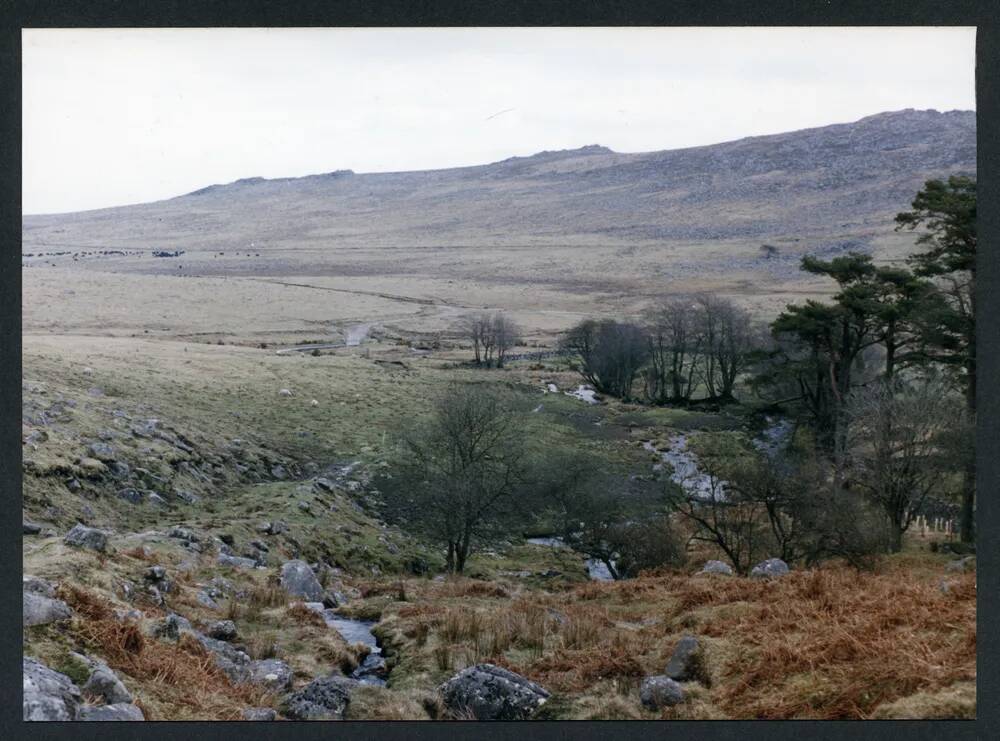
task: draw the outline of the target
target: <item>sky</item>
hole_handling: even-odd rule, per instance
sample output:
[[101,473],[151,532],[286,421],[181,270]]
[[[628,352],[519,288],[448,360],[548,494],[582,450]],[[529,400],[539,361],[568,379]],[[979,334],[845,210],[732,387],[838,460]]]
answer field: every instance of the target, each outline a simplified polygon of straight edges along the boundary
[[245,177],[289,177],[346,169],[363,172],[429,169],[479,164],[551,150],[601,144],[621,153],[673,149],[855,120],[871,114],[905,108],[974,109],[975,32],[974,28],[901,28],[283,29],[24,29],[23,34],[23,211],[30,214],[74,211],[157,200]]

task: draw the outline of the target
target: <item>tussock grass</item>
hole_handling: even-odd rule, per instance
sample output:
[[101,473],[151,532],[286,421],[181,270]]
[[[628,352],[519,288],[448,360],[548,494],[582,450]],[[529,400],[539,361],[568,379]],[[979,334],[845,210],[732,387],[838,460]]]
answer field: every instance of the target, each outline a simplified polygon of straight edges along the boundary
[[157,641],[146,637],[135,622],[117,620],[110,602],[85,590],[71,586],[60,587],[60,596],[76,611],[71,630],[89,650],[101,656],[111,668],[131,678],[140,693],[137,701],[146,712],[147,719],[163,718],[178,719],[238,719],[244,707],[270,705],[273,701],[265,691],[253,685],[233,685],[200,643],[185,634],[176,644]]

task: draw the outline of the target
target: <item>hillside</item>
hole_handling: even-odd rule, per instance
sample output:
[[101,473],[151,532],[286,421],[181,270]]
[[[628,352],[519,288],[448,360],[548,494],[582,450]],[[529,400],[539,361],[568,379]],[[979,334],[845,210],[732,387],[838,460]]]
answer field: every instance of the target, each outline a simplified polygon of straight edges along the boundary
[[633,154],[617,153],[599,146],[518,157],[482,166],[430,171],[363,174],[341,171],[307,177],[274,179],[248,178],[155,203],[56,216],[29,216],[24,219],[24,251],[59,245],[113,249],[242,248],[266,249],[320,247],[327,249],[364,245],[505,245],[603,241],[610,243],[682,240],[845,238],[864,240],[886,229],[886,218],[901,208],[926,178],[958,171],[975,172],[975,113],[968,111],[947,112],[905,110],[868,117],[856,122],[694,148]]

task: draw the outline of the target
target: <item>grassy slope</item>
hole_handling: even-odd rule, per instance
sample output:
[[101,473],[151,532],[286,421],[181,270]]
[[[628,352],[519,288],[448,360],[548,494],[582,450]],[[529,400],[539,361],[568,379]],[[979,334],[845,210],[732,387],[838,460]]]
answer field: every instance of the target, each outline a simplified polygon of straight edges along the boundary
[[[774,585],[739,580],[709,582],[677,573],[616,584],[587,583],[581,559],[572,553],[516,543],[474,556],[468,570],[472,578],[437,582],[400,574],[415,555],[435,563],[434,553],[364,511],[365,495],[344,479],[333,493],[318,493],[305,483],[244,480],[231,471],[227,443],[241,437],[246,456],[297,464],[360,461],[370,471],[392,456],[392,437],[404,422],[426,415],[432,397],[453,381],[509,383],[542,411],[532,416],[530,443],[540,449],[575,443],[604,458],[609,465],[648,465],[640,440],[665,436],[669,429],[742,429],[743,414],[716,415],[614,404],[591,407],[561,394],[542,394],[543,379],[572,387],[573,376],[557,369],[472,372],[439,360],[406,360],[410,371],[389,370],[358,354],[287,358],[248,348],[125,339],[33,336],[25,339],[26,409],[44,408],[60,396],[78,401],[61,420],[45,427],[49,439],[25,450],[37,473],[25,476],[26,514],[64,530],[89,506],[91,523],[115,528],[114,553],[105,558],[66,548],[57,537],[25,538],[25,570],[126,606],[120,590],[123,579],[141,585],[143,569],[152,561],[165,564],[179,586],[162,607],[138,601],[147,622],[171,608],[201,622],[222,616],[199,605],[193,595],[220,574],[259,596],[247,608],[223,603],[255,656],[279,655],[296,669],[297,682],[357,660],[357,652],[319,626],[297,623],[267,583],[280,561],[293,556],[325,560],[343,569],[343,587],[357,591],[348,613],[382,621],[377,629],[395,666],[389,688],[365,688],[352,706],[351,717],[423,717],[435,712],[434,686],[463,665],[489,658],[540,681],[556,693],[544,712],[549,718],[651,717],[638,704],[636,688],[641,675],[660,672],[677,637],[693,631],[708,644],[712,686],[694,688],[691,700],[669,717],[824,717],[975,712],[967,686],[975,677],[975,588],[972,576],[956,577],[948,595],[937,589],[945,559],[918,547],[885,562],[882,573],[860,577],[840,568],[801,573]],[[199,504],[131,505],[113,496],[111,482],[95,478],[80,495],[68,492],[61,480],[99,430],[114,427],[114,409],[140,419],[154,415],[189,439],[202,457],[218,457],[224,473],[216,484],[202,486]],[[177,679],[215,689],[199,701],[141,663],[188,662],[151,643],[144,660],[120,656],[115,667],[154,718],[231,717],[250,701],[268,704],[275,698],[245,697],[209,672]],[[211,553],[197,557],[161,533],[168,523],[189,526],[207,538],[224,532],[235,536],[237,552],[256,536],[255,525],[263,519],[288,521],[289,533],[269,537],[271,569],[251,574],[217,566]],[[80,612],[67,632],[45,627],[27,630],[24,649],[61,667],[72,649],[85,649],[111,660],[116,655],[108,624]],[[110,441],[132,466],[157,464],[170,471],[171,446],[126,435]],[[373,357],[397,357],[399,351],[374,347]],[[294,397],[277,396],[282,387],[292,388]]]

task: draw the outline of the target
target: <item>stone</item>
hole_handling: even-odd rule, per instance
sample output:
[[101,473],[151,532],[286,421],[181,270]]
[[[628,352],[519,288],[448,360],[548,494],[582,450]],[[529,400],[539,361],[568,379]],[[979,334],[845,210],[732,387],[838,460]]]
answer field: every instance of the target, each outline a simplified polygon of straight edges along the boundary
[[681,682],[700,679],[703,672],[703,651],[697,639],[692,636],[684,636],[677,644],[668,662],[664,674],[669,678]]
[[135,488],[128,487],[118,491],[117,496],[133,504],[141,504],[146,498],[145,493]]
[[82,485],[78,479],[72,477],[67,479],[65,483],[66,486],[69,491],[74,493],[78,492],[82,489]]
[[158,582],[163,581],[166,577],[166,570],[163,566],[155,565],[148,568],[144,574],[144,578],[149,581]]
[[233,546],[235,542],[235,539],[233,535],[228,533],[224,533],[219,535],[219,539],[225,544],[229,546]]
[[276,720],[276,710],[269,708],[261,708],[254,707],[250,708],[245,708],[242,713],[242,719],[245,721],[272,721]]
[[200,501],[200,497],[186,490],[180,489],[175,489],[174,492],[175,497],[188,504],[195,504]]
[[311,504],[307,501],[301,500],[297,502],[297,507],[302,511],[308,513],[311,509]]
[[279,465],[274,465],[270,470],[271,476],[276,479],[281,480],[286,479],[288,474],[286,470],[283,466]]
[[163,638],[178,639],[181,634],[193,632],[191,624],[185,617],[172,613],[165,618],[153,626],[153,636]]
[[766,579],[780,577],[789,574],[789,567],[783,560],[776,558],[770,558],[754,566],[750,573],[750,578],[762,578]]
[[251,683],[262,685],[273,691],[286,691],[291,689],[293,673],[289,665],[282,661],[275,659],[266,659],[249,662],[249,679]]
[[342,720],[354,689],[359,685],[359,681],[340,676],[319,677],[300,690],[285,697],[282,707],[285,716],[293,720]]
[[664,707],[672,706],[683,702],[685,698],[684,689],[679,683],[664,675],[657,675],[644,678],[640,688],[640,699],[643,706],[651,710],[658,710]]
[[300,597],[308,601],[323,601],[323,589],[313,571],[308,564],[300,560],[292,560],[285,563],[281,569],[281,585],[290,596]]
[[69,677],[53,670],[33,658],[24,657],[22,662],[23,672],[23,721],[69,721],[75,719],[81,700],[80,690]]
[[101,552],[105,552],[107,548],[108,533],[98,529],[88,527],[81,524],[76,524],[64,538],[64,542],[69,545],[85,548]]
[[285,388],[281,388],[279,391],[279,395],[286,397],[288,397],[292,396],[292,391],[289,389]]
[[170,530],[169,535],[170,538],[178,539],[187,542],[198,542],[199,540],[198,536],[190,530],[179,526],[175,526]]
[[50,582],[37,576],[27,575],[22,575],[22,588],[24,592],[31,592],[46,597],[51,598],[55,598],[55,586]]
[[98,478],[107,472],[107,466],[99,460],[89,457],[85,457],[78,460],[77,464],[83,475],[89,478]]
[[119,703],[100,706],[84,706],[79,709],[76,719],[82,721],[145,721],[141,710],[134,704]]
[[103,698],[104,702],[108,704],[125,704],[132,703],[133,698],[125,686],[113,671],[104,662],[76,653],[71,654],[79,661],[88,667],[90,675],[82,688],[85,693]]
[[22,618],[24,627],[48,624],[68,619],[72,616],[72,612],[65,602],[47,597],[37,593],[26,591],[22,593]]
[[488,663],[483,663],[464,669],[439,687],[446,708],[454,715],[461,717],[471,714],[476,720],[522,720],[531,716],[549,697],[549,692],[540,686],[515,673]]
[[321,477],[316,479],[313,483],[314,487],[320,490],[326,492],[331,492],[334,488],[334,484],[328,479],[324,477]]
[[219,620],[210,625],[207,632],[210,637],[227,642],[236,639],[237,635],[237,628],[234,622],[230,620]]
[[218,564],[240,568],[253,569],[257,567],[257,562],[253,559],[234,556],[223,553],[219,553],[217,558]]
[[705,574],[715,574],[731,576],[733,572],[732,568],[724,562],[717,560],[709,560],[704,565],[700,573]]
[[266,544],[259,540],[254,540],[249,544],[258,550],[266,553],[269,552],[269,548]]
[[128,477],[130,473],[130,467],[125,463],[121,461],[113,461],[109,463],[109,469],[113,477],[117,479],[124,479]]
[[23,521],[23,535],[36,535],[40,533],[42,528],[41,525],[33,523],[27,521]]
[[206,590],[199,590],[196,595],[196,601],[203,606],[209,609],[216,610],[220,609],[218,604]]
[[103,442],[95,442],[88,447],[88,451],[91,457],[105,462],[109,462],[115,460],[115,453],[112,446]]

